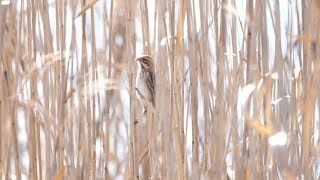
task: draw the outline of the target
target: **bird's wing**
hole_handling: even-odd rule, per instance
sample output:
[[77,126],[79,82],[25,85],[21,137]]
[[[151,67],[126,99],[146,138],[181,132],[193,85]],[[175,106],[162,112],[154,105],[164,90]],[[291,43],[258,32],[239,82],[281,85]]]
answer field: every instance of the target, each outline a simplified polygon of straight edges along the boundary
[[149,96],[150,98],[150,100],[154,106],[155,103],[155,99],[154,101],[155,98],[154,98],[155,96],[155,77],[154,73],[153,73],[149,71],[148,70],[148,74],[147,72],[146,75],[147,77],[145,78],[146,82],[147,88],[149,92],[148,92],[150,96]]

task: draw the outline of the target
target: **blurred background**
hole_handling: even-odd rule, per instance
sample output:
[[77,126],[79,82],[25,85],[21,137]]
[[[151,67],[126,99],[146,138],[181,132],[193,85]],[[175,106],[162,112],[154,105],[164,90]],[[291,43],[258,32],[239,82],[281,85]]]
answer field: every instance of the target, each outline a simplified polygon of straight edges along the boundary
[[[319,68],[320,0],[293,0],[289,1],[271,0],[260,1],[248,0],[115,0],[0,0],[0,179],[220,179],[320,179],[319,100],[320,91]],[[149,114],[134,122],[142,112],[142,107],[136,97],[135,80],[139,66],[134,59],[143,54],[150,54],[155,61],[156,81],[156,109],[153,117]]]

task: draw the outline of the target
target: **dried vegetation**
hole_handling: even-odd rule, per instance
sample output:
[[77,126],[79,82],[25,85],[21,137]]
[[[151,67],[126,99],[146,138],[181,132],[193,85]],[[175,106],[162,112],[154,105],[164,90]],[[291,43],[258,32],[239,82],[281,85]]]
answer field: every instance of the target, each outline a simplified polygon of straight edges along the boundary
[[[275,0],[256,1],[246,0],[179,0],[175,1],[153,0],[11,0],[11,5],[4,5],[9,0],[0,0],[0,62],[0,178],[33,179],[164,179],[279,179],[318,179],[320,174],[319,103],[319,61],[320,1],[302,0],[285,1]],[[133,59],[141,54],[151,54],[156,60],[156,116],[144,118],[134,125],[134,120],[141,114],[141,108],[135,96],[135,79],[138,65]]]

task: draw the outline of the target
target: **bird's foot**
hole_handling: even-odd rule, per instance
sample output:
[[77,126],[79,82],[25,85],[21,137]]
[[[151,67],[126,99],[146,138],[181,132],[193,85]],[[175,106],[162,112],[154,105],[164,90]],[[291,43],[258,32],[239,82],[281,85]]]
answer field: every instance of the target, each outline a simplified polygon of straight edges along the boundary
[[134,121],[134,124],[137,124],[139,119],[143,116],[146,115],[147,111],[148,110],[144,109],[142,114]]

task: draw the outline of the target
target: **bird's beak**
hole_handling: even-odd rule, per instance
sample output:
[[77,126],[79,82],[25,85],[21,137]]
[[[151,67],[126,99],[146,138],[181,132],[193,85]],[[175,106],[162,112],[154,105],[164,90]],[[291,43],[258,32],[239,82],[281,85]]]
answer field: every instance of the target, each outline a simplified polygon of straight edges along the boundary
[[136,58],[136,61],[140,62],[141,58]]

